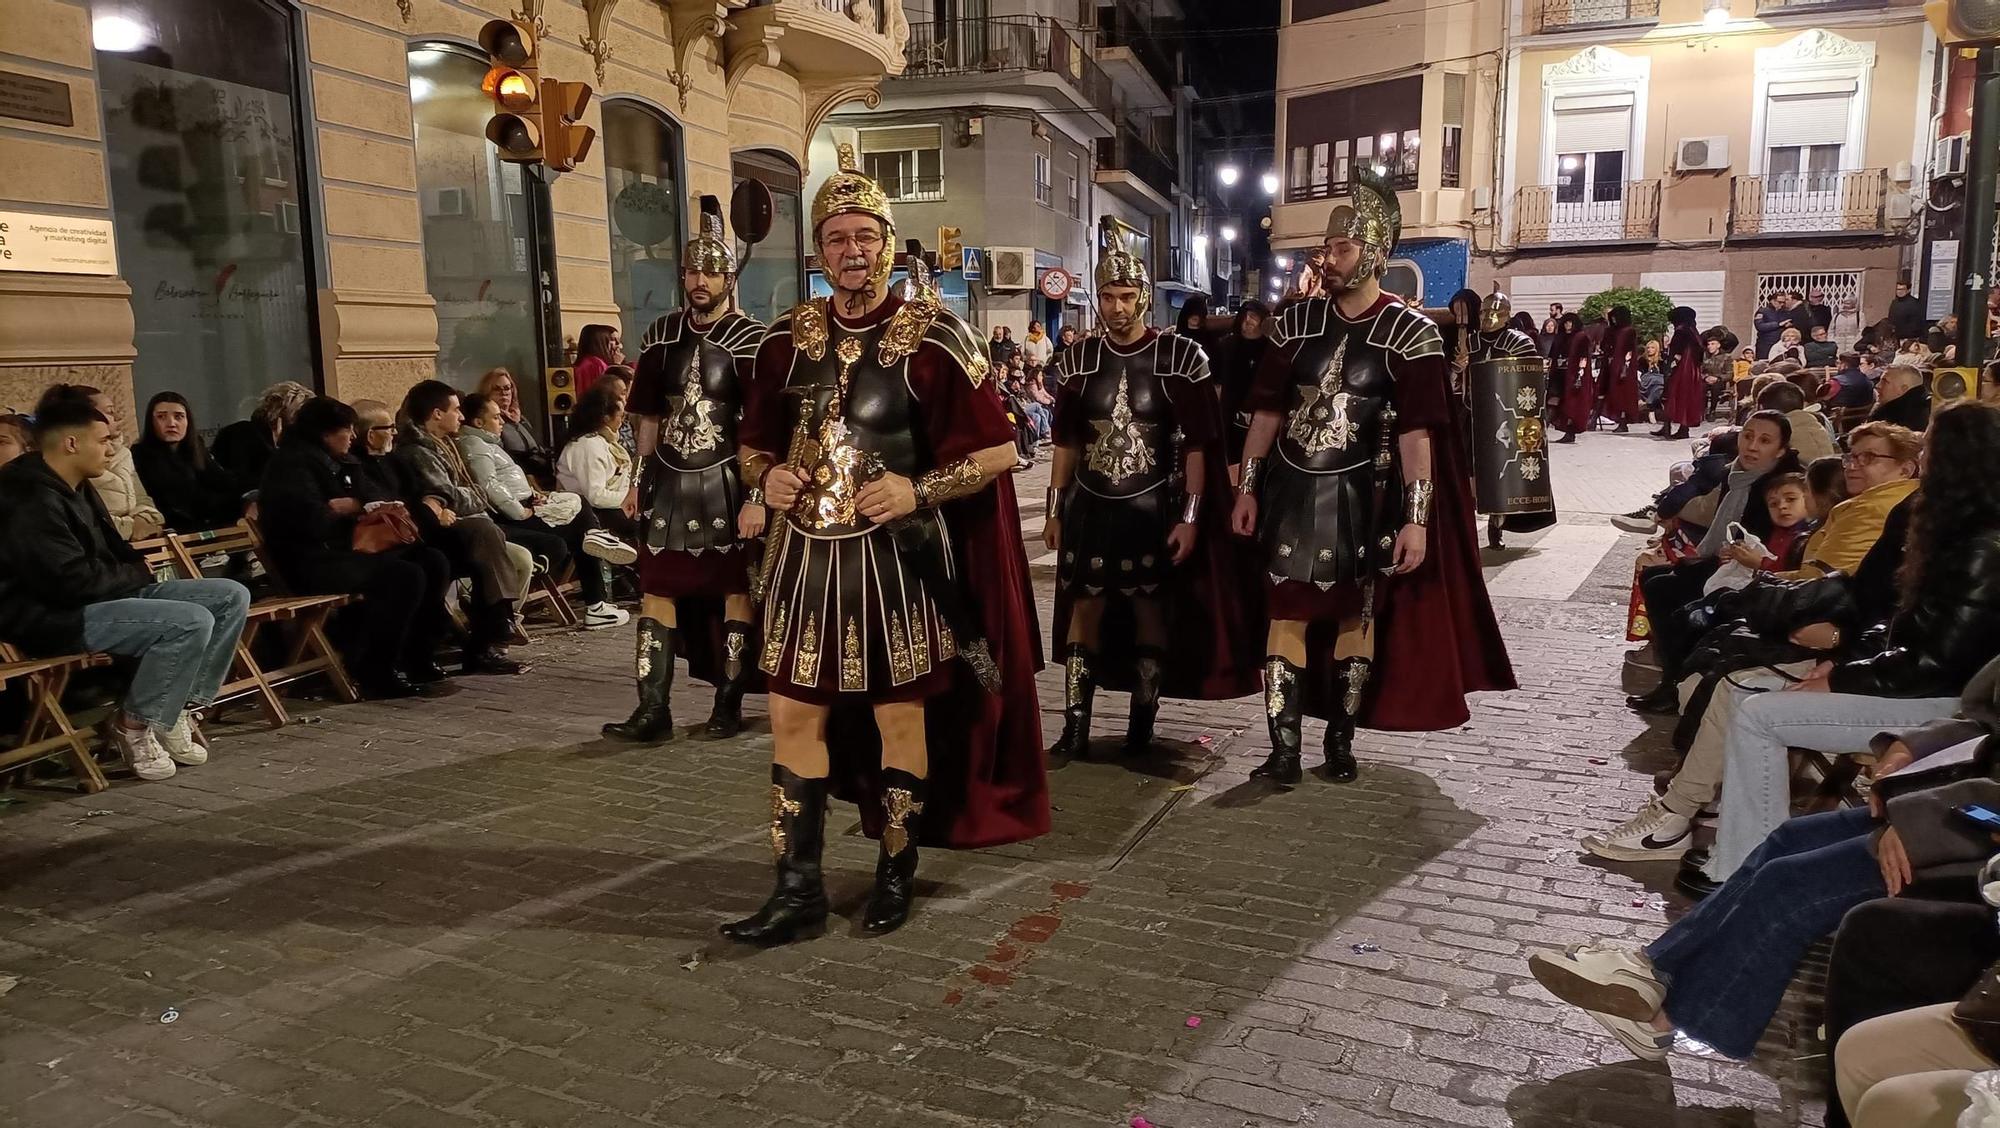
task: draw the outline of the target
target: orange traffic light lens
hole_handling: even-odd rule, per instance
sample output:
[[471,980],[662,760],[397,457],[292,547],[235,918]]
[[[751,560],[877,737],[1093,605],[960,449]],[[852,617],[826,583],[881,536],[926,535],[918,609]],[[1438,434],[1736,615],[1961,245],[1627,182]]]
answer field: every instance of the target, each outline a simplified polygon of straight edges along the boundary
[[537,95],[536,84],[526,76],[518,72],[510,71],[500,77],[495,93],[496,98],[502,107],[511,110],[526,109],[534,104]]

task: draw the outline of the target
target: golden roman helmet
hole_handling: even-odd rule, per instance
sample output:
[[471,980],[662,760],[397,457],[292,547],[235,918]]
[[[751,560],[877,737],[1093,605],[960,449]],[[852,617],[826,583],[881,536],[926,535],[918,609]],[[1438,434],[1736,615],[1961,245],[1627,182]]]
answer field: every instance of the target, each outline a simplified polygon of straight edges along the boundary
[[855,150],[851,144],[841,143],[838,147],[839,170],[827,179],[814,196],[811,211],[812,232],[816,246],[821,226],[829,219],[844,214],[860,214],[874,217],[883,224],[883,242],[880,259],[869,279],[870,286],[879,286],[887,279],[893,267],[895,226],[888,198],[879,185],[860,170]]
[[1152,284],[1143,256],[1132,249],[1116,221],[1109,216],[1100,218],[1099,228],[1100,256],[1094,275],[1095,288],[1100,291],[1107,286],[1134,286],[1139,292],[1136,308],[1137,315],[1142,321],[1150,304]]
[[1492,290],[1481,302],[1479,313],[1479,331],[1490,334],[1498,333],[1507,328],[1512,315],[1511,302],[1508,296],[1498,288],[1497,283]]
[[1400,234],[1401,222],[1400,207],[1396,191],[1386,178],[1366,166],[1355,171],[1351,184],[1349,200],[1335,206],[1330,214],[1325,239],[1348,238],[1363,245],[1361,264],[1345,287],[1351,289],[1371,278],[1379,278],[1386,270],[1389,258]]
[[720,199],[712,195],[702,195],[699,201],[698,232],[686,244],[682,265],[683,269],[703,273],[733,275],[739,270],[736,255],[725,232]]

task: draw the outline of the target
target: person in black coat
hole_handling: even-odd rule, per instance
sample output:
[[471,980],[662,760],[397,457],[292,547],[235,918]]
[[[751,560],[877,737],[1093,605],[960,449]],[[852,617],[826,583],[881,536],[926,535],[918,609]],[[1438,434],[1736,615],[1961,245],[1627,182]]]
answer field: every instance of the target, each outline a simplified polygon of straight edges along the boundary
[[377,491],[348,458],[355,436],[355,412],[337,400],[319,396],[301,407],[262,476],[260,499],[264,537],[281,577],[297,591],[316,594],[347,593],[363,597],[352,613],[361,615],[360,647],[350,663],[365,694],[379,698],[409,697],[445,677],[434,658],[447,627],[443,598],[451,568],[443,554],[418,542],[368,554],[353,549],[355,527],[369,508],[403,504]]
[[1239,479],[1243,444],[1247,435],[1251,415],[1241,407],[1269,342],[1264,331],[1270,316],[1269,309],[1261,302],[1253,299],[1244,302],[1235,317],[1232,332],[1219,342],[1211,364],[1223,425],[1223,438],[1232,484]]
[[1908,365],[1893,365],[1885,370],[1877,388],[1877,405],[1869,416],[1869,420],[1887,422],[1921,433],[1927,428],[1933,413],[1933,401],[1922,372]]
[[276,452],[283,431],[303,405],[314,397],[312,390],[296,382],[284,381],[267,388],[249,419],[229,424],[219,431],[210,449],[211,456],[244,482],[255,482],[260,479],[265,466]]
[[1887,320],[1892,324],[1898,341],[1924,337],[1926,329],[1925,305],[1923,301],[1912,294],[1909,283],[1900,281],[1895,286],[1895,296],[1889,306]]
[[211,456],[197,429],[188,401],[180,393],[168,391],[153,395],[143,416],[144,436],[131,448],[137,473],[165,519],[167,527],[186,534],[232,524],[243,516],[247,486]]

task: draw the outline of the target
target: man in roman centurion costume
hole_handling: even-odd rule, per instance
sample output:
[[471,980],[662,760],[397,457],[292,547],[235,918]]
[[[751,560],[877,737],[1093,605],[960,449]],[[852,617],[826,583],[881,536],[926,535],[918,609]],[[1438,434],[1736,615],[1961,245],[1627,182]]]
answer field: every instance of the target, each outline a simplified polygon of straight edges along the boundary
[[[1509,433],[1504,439],[1475,426],[1470,431],[1473,473],[1497,477],[1521,444],[1513,425],[1532,418],[1531,435],[1522,432],[1535,446],[1529,457],[1537,457],[1546,475],[1546,449],[1542,436],[1547,383],[1546,366],[1533,338],[1511,325],[1512,311],[1510,298],[1496,286],[1480,302],[1476,326],[1462,336],[1464,369],[1460,385],[1465,398],[1468,421],[1492,415],[1490,402],[1477,407],[1474,402],[1498,397],[1506,402]],[[1503,547],[1503,531],[1534,532],[1556,523],[1552,506],[1530,512],[1493,512],[1488,514],[1488,545],[1496,550]],[[1532,362],[1539,374],[1530,379],[1519,379],[1514,368],[1488,363],[1520,357]],[[1534,403],[1524,411],[1517,402],[1524,389],[1531,391]]]
[[1056,355],[1055,447],[1043,540],[1058,556],[1053,643],[1065,660],[1064,730],[1050,753],[1058,763],[1087,756],[1093,695],[1099,683],[1132,694],[1124,753],[1138,756],[1150,750],[1160,697],[1230,699],[1255,690],[1258,668],[1255,604],[1246,614],[1225,510],[1230,494],[1207,355],[1193,339],[1148,328],[1144,319],[1153,286],[1142,258],[1126,248],[1114,223],[1101,225],[1104,248],[1095,274],[1097,307],[1104,333]]
[[1271,583],[1264,696],[1273,751],[1253,776],[1288,785],[1301,779],[1301,715],[1305,712],[1328,720],[1324,749],[1328,778],[1345,782],[1357,774],[1352,745],[1355,726],[1423,732],[1455,727],[1469,718],[1464,696],[1473,690],[1514,688],[1513,676],[1482,579],[1464,453],[1453,421],[1443,339],[1432,319],[1381,291],[1379,281],[1401,226],[1395,189],[1365,169],[1330,217],[1317,294],[1294,303],[1279,317],[1248,402],[1254,412],[1233,521],[1238,534],[1259,537]]
[[764,524],[763,506],[745,492],[738,462],[737,433],[752,364],[766,327],[731,306],[738,264],[724,232],[719,200],[707,195],[701,198],[700,233],[686,244],[680,277],[688,305],[660,316],[649,328],[628,403],[641,462],[641,612],[637,629],[638,705],[627,721],[603,725],[605,736],[648,743],[673,737],[669,696],[677,653],[687,656],[692,675],[715,683],[716,693],[705,735],[720,739],[741,731],[741,704],[748,678],[753,621],[749,591],[750,545]]
[[770,788],[777,887],[758,912],[721,930],[742,943],[775,944],[822,930],[828,910],[820,863],[829,793],[858,802],[867,834],[880,839],[875,889],[864,912],[863,929],[878,934],[901,926],[909,912],[919,844],[971,848],[1018,841],[1046,832],[1049,816],[1034,677],[1041,661],[1012,481],[1015,437],[976,334],[943,306],[914,255],[908,296],[891,292],[894,224],[883,190],[855,169],[852,148],[842,145],[839,169],[813,198],[810,229],[833,295],[804,302],[775,321],[758,353],[741,441],[746,480],[758,483],[773,517],[760,579],[764,632],[757,659],[766,679],[775,749]]

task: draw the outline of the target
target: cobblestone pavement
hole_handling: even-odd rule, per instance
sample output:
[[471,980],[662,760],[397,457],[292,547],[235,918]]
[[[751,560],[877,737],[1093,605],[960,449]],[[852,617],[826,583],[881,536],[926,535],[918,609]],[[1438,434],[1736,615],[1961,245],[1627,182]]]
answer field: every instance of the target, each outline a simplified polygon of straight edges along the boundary
[[[1613,870],[1579,861],[1573,840],[1637,807],[1665,740],[1619,706],[1621,615],[1635,538],[1611,539],[1602,514],[1641,505],[1679,446],[1594,435],[1558,454],[1556,473],[1577,472],[1561,527],[1495,555],[1489,573],[1524,688],[1479,701],[1466,729],[1426,736],[1362,734],[1362,781],[1269,794],[1246,780],[1264,745],[1257,702],[1168,706],[1161,722],[1171,750],[1140,764],[1075,764],[1053,775],[1055,831],[1038,842],[974,854],[926,853],[919,915],[892,937],[870,940],[842,922],[823,939],[762,953],[722,945],[715,924],[754,908],[769,886],[762,826],[768,734],[639,750],[599,742],[597,724],[628,709],[628,632],[544,637],[529,677],[471,680],[444,701],[298,709],[304,722],[278,732],[229,729],[208,766],[87,798],[30,788],[0,810],[0,985],[17,980],[0,999],[0,1123],[53,1128],[312,1125],[1043,1126],[1321,1125],[1737,1126],[1818,1122],[1811,1024],[1793,1001],[1749,1066],[1692,1054],[1641,1066],[1524,974],[1528,948],[1604,936],[1639,943],[1673,916],[1669,866]],[[852,916],[865,894],[874,853],[848,808],[835,809],[827,861],[837,909]],[[676,697],[684,723],[705,716],[703,695],[684,685]],[[1110,694],[1098,726],[1122,731],[1122,698]],[[1052,672],[1041,685],[1051,718],[1059,696]]]

